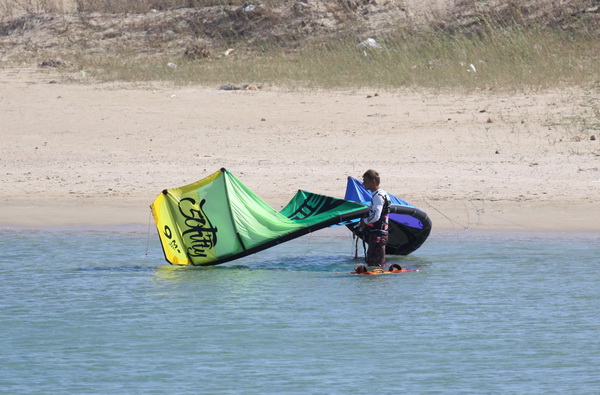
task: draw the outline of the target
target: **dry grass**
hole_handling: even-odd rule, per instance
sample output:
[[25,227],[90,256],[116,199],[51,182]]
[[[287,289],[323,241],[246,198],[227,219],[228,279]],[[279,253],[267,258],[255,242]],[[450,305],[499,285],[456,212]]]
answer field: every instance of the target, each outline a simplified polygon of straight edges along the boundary
[[[326,1],[325,12],[338,26],[336,31],[312,29],[308,34],[302,28],[310,19],[295,8],[297,1],[264,0],[258,9],[250,13],[242,11],[242,0],[51,0],[5,0],[0,7],[0,12],[5,18],[18,12],[68,12],[74,8],[76,13],[62,16],[38,16],[10,21],[4,27],[7,36],[16,30],[13,51],[5,57],[4,64],[60,58],[68,74],[106,81],[168,81],[177,84],[202,84],[247,83],[316,88],[353,88],[358,87],[389,88],[410,87],[513,90],[573,85],[597,88],[600,84],[600,39],[592,24],[572,17],[574,10],[557,3],[554,8],[526,8],[522,2],[509,1],[493,11],[477,11],[485,2],[462,3],[456,23],[444,18],[423,28],[399,20],[393,29],[370,31],[364,29],[358,12],[368,1],[334,0]],[[357,47],[368,34],[375,38],[382,48]],[[36,42],[34,27],[46,25],[48,36]],[[223,55],[228,48],[235,48],[233,55]],[[183,11],[178,7],[197,7]],[[198,10],[213,10],[210,15]],[[170,11],[148,12],[153,9]],[[301,19],[292,19],[298,13]]]
[[67,4],[62,0],[6,0],[0,3],[0,17],[12,17],[26,13],[57,12],[66,12],[71,11],[69,5],[71,5],[67,0]]
[[574,37],[557,32],[518,29],[513,31],[497,30],[483,37],[468,37],[464,35],[442,36],[432,33],[406,40],[401,34],[379,38],[382,49],[358,48],[355,40],[329,40],[304,46],[292,53],[275,46],[265,46],[251,55],[227,56],[215,52],[209,56],[203,47],[202,56],[194,57],[184,55],[159,57],[143,63],[129,57],[126,53],[109,58],[94,56],[77,58],[75,63],[93,71],[94,76],[102,80],[116,80],[133,81],[156,80],[171,81],[177,84],[221,84],[226,82],[266,84],[295,87],[322,88],[351,88],[370,87],[382,89],[410,87],[512,90],[547,88],[566,86],[600,86],[599,42],[590,36]]
[[[154,9],[161,10],[180,7],[225,6],[223,7],[239,6],[244,4],[244,0],[137,0],[4,0],[0,5],[0,16],[12,16],[24,13],[57,12],[96,12],[116,14],[123,13],[142,13]],[[266,3],[274,0],[267,0]]]

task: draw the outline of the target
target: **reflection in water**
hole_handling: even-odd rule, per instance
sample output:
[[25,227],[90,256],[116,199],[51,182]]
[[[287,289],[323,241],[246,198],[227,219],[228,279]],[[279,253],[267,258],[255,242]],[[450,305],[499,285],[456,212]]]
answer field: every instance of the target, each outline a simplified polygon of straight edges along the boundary
[[[331,273],[330,274],[352,272],[355,266],[362,263],[361,259],[357,260],[345,256],[333,255],[307,255],[300,257],[289,257],[285,258],[271,257],[267,259],[251,258],[246,258],[226,264],[217,266],[190,266],[162,265],[154,268],[154,280],[163,284],[183,282],[200,282],[218,279],[222,282],[224,275],[233,278],[249,278],[256,279],[260,277],[260,273],[264,271]],[[388,260],[388,265],[398,264],[403,268],[424,270],[432,265],[432,261],[424,257],[414,256],[407,256],[403,257],[391,256]]]

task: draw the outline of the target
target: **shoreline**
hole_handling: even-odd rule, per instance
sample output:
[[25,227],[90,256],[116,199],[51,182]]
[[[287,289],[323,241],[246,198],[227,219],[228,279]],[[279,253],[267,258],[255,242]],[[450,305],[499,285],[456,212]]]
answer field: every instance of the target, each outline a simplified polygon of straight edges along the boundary
[[[431,218],[434,230],[449,231],[455,230],[502,231],[556,232],[600,232],[600,224],[597,220],[600,216],[600,210],[592,203],[576,205],[564,210],[556,210],[554,202],[518,204],[511,202],[476,202],[480,207],[475,206],[472,202],[446,202],[430,202],[424,206],[417,206]],[[9,203],[0,208],[0,228],[63,228],[78,227],[92,230],[95,229],[129,227],[154,227],[154,222],[148,205],[130,204],[111,205],[104,203],[89,205],[81,203],[65,205],[48,202],[39,202],[34,205],[17,205]]]
[[[596,230],[556,230],[504,229],[458,229],[434,228],[424,245],[434,238],[443,237],[464,238],[486,238],[520,240],[526,238],[537,238],[545,240],[560,239],[572,239],[582,241],[600,241],[600,233]],[[141,224],[97,225],[50,225],[46,226],[34,225],[0,225],[0,233],[7,232],[17,233],[21,232],[42,233],[82,233],[133,234],[145,235],[158,241],[157,230],[153,221],[150,226]],[[347,238],[352,241],[352,234],[343,226],[325,228],[308,234],[297,239],[316,237],[321,238]]]

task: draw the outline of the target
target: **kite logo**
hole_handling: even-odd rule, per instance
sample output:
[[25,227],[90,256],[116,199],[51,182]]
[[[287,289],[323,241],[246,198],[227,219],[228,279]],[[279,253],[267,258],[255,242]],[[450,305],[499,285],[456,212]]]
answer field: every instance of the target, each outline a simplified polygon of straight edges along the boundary
[[310,198],[305,201],[296,211],[288,217],[292,220],[302,220],[318,214],[332,210],[341,205],[344,201],[330,197],[323,196],[311,194]]
[[165,224],[164,229],[164,234],[167,239],[171,240],[169,244],[169,245],[171,248],[179,253],[181,253],[181,252],[177,243],[176,240],[172,240],[172,232],[169,226]]
[[183,198],[179,203],[179,210],[184,219],[186,230],[182,232],[182,236],[189,240],[188,249],[188,255],[192,257],[208,257],[208,251],[214,248],[217,243],[217,233],[218,229],[212,225],[210,221],[202,209],[207,200],[201,200],[199,206],[193,198]]

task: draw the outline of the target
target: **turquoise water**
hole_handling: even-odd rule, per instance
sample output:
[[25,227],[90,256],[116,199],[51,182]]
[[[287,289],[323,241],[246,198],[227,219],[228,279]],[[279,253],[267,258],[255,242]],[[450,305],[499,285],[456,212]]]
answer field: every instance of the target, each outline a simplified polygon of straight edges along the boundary
[[0,277],[2,293],[0,300],[0,394],[369,394],[426,393],[579,394],[600,392],[600,264],[600,234],[556,234],[481,232],[434,232],[425,245],[412,256],[391,260],[419,272],[382,276],[347,276],[355,264],[350,238],[345,233],[323,236],[313,234],[239,261],[208,269],[166,266],[155,234],[133,231],[48,230],[0,230]]

